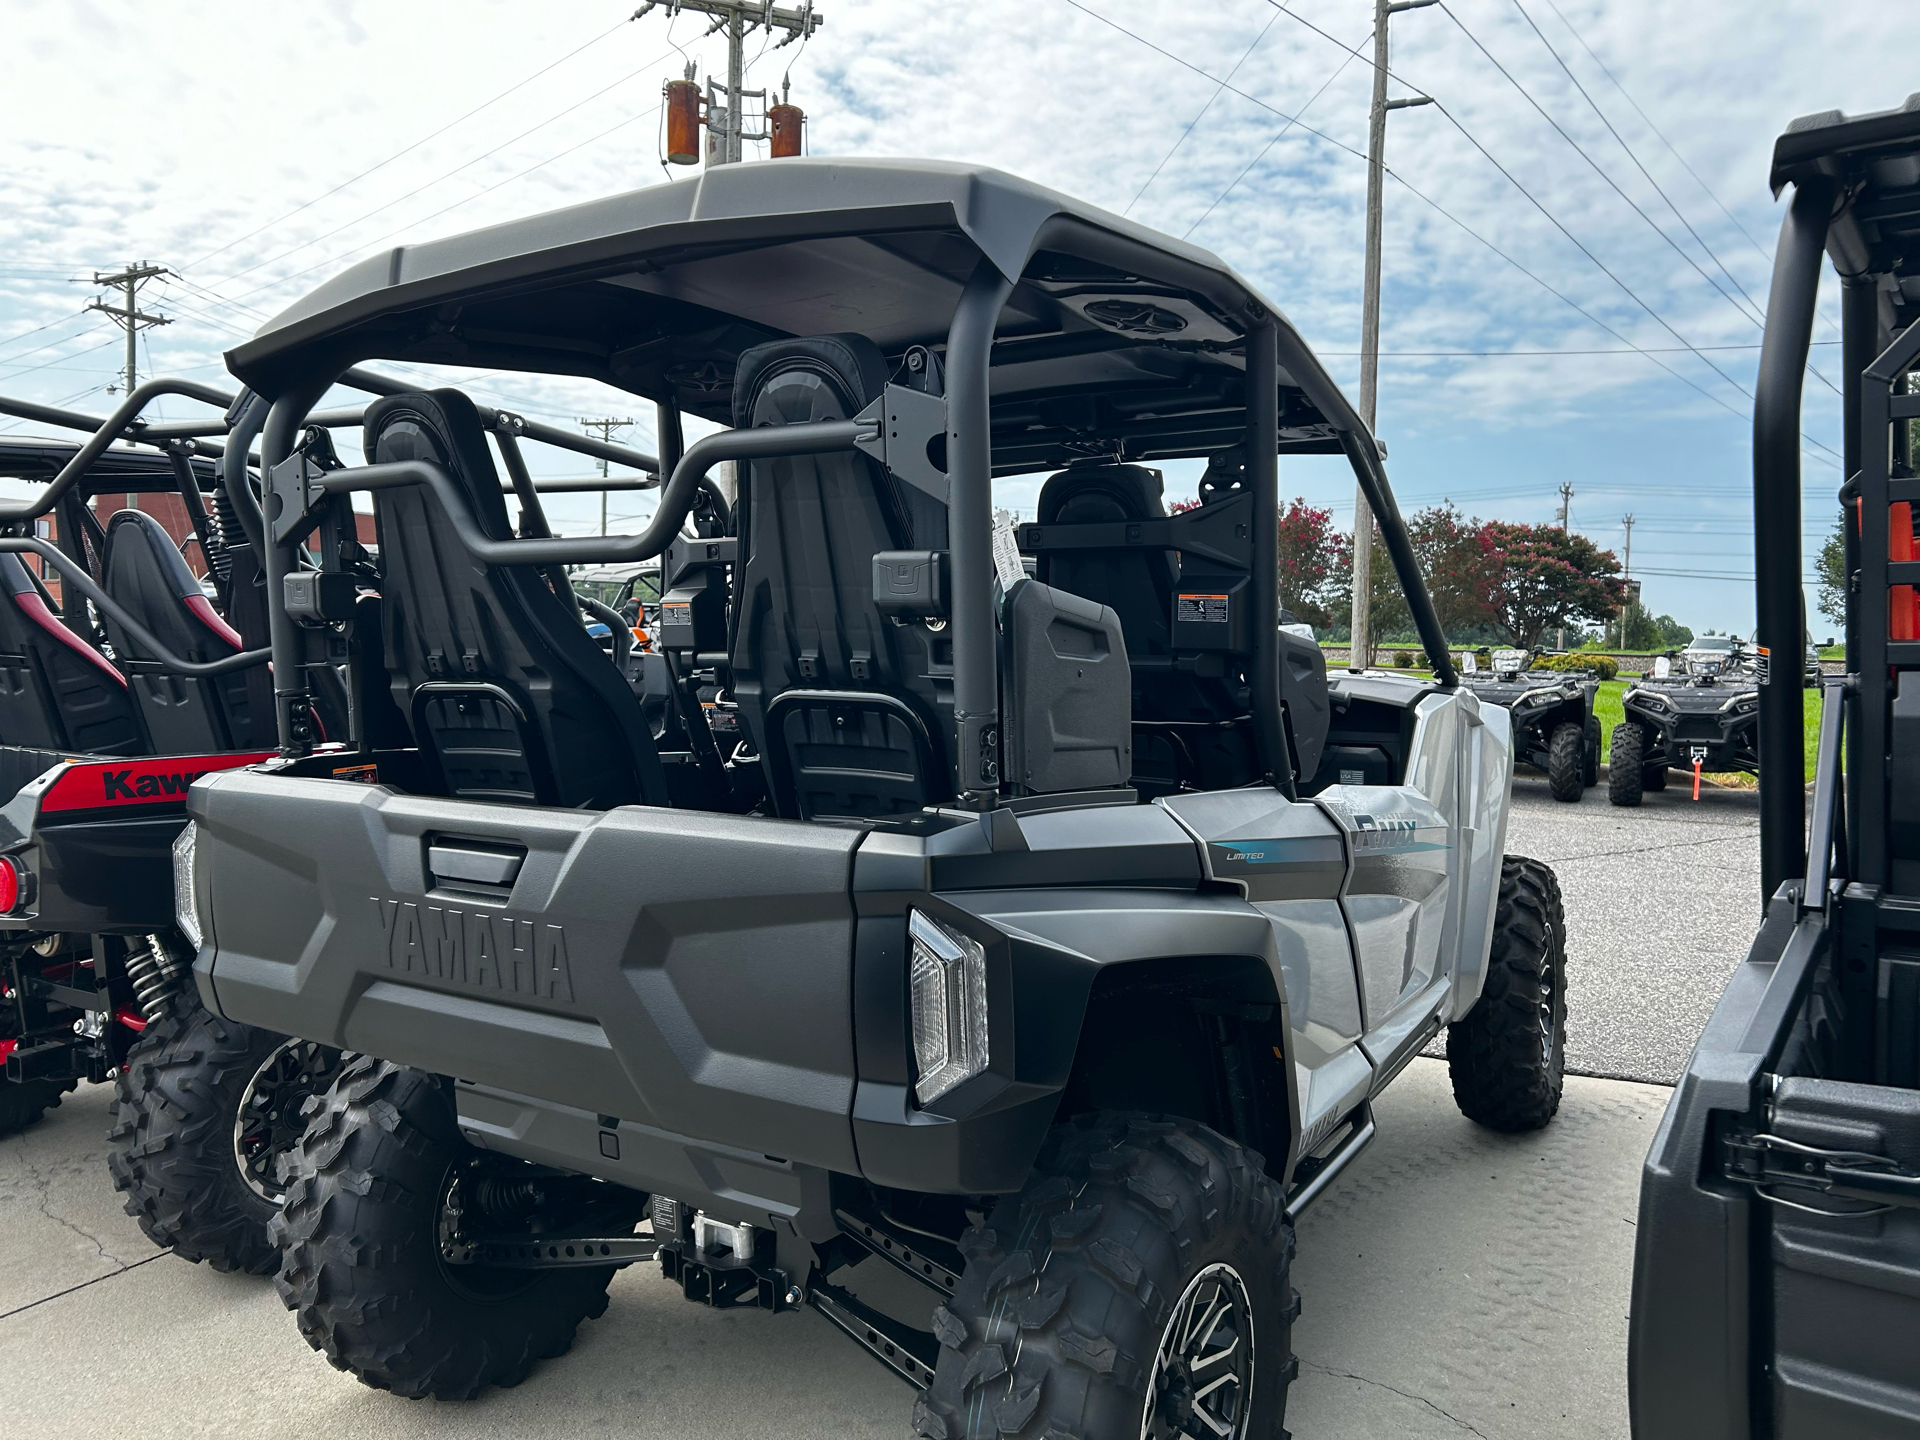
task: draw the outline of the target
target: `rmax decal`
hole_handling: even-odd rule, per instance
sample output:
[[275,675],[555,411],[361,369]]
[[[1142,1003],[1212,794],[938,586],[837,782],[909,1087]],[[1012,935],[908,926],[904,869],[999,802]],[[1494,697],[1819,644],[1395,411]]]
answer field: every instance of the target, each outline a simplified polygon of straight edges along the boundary
[[385,960],[391,969],[488,991],[570,1002],[574,1000],[564,928],[555,924],[520,920],[490,912],[471,912],[445,906],[394,901],[372,896],[385,941]]
[[270,756],[271,752],[152,758],[138,761],[71,762],[54,771],[38,806],[42,813],[166,804],[182,805],[193,782],[205,775],[260,762]]
[[[1369,814],[1355,813],[1352,817],[1356,830],[1351,839],[1355,853],[1405,853],[1450,849],[1450,843],[1421,841],[1417,837],[1421,827],[1416,820],[1409,818],[1378,818]],[[1444,833],[1444,826],[1427,826],[1430,831]]]

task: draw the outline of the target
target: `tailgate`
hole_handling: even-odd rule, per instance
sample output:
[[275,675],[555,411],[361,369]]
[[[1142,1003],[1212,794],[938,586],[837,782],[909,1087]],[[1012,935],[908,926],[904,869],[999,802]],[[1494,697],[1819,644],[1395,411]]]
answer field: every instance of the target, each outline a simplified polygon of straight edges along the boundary
[[606,1115],[829,1168],[855,1170],[849,1115],[853,1090],[850,865],[860,832],[784,821],[633,807],[598,814],[398,795],[378,786],[247,772],[210,777],[194,786],[195,882],[205,941],[195,968],[209,1004],[236,1020]]

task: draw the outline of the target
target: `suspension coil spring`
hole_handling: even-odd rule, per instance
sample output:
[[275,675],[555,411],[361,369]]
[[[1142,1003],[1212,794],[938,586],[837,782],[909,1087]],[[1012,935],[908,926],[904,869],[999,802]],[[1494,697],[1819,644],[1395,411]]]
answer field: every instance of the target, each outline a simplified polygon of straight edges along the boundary
[[136,1004],[145,1018],[151,1022],[158,1019],[167,1001],[179,990],[184,967],[157,936],[148,935],[143,944],[129,950],[124,963],[127,976],[135,995]]
[[546,1202],[546,1194],[533,1179],[484,1176],[476,1182],[473,1189],[474,1202],[477,1208],[496,1219],[517,1219],[532,1215]]
[[223,484],[214,491],[214,509],[209,516],[210,528],[217,532],[211,546],[202,545],[209,565],[223,584],[230,579],[232,561],[230,551],[234,536],[245,535]]

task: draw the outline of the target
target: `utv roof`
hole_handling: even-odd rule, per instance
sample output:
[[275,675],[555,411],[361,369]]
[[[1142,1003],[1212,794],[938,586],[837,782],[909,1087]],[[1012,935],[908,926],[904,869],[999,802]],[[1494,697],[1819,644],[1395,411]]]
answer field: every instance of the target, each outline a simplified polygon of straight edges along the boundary
[[581,375],[730,424],[733,372],[742,350],[784,336],[860,331],[895,359],[914,344],[940,349],[964,284],[983,259],[1020,282],[1001,317],[993,363],[995,469],[1035,468],[1094,453],[1136,459],[1205,453],[1243,439],[1244,333],[1272,314],[1281,328],[1281,448],[1338,451],[1337,431],[1365,432],[1355,413],[1274,306],[1214,254],[999,171],[939,161],[788,159],[721,167],[697,176],[378,255],[350,267],[284,311],[226,357],[235,376],[270,396],[319,372],[377,359]]
[[1870,271],[1893,277],[1882,289],[1882,323],[1891,330],[1920,317],[1920,94],[1914,94],[1896,109],[1854,116],[1835,110],[1796,118],[1776,143],[1770,179],[1776,196],[1787,184],[1822,174],[1837,181],[1850,201],[1834,218],[1827,235],[1827,249],[1838,272],[1845,277]]
[[[178,482],[168,456],[157,451],[111,448],[97,456],[87,471],[82,485],[86,493],[121,491],[176,490]],[[48,439],[0,439],[0,477],[43,482],[53,480],[81,449],[80,443]],[[213,486],[215,472],[211,463],[197,458],[192,464],[204,490]]]

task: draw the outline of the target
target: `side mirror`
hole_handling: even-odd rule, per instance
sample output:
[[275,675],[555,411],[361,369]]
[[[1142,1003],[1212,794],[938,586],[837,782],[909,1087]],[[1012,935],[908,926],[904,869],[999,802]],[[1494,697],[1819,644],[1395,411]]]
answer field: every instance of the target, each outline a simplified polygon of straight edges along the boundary
[[1463,674],[1469,675],[1478,674],[1478,663],[1476,654],[1471,650],[1463,652],[1461,659],[1461,670]]
[[1655,679],[1668,679],[1672,672],[1672,663],[1668,656],[1663,655],[1654,659],[1652,674]]

